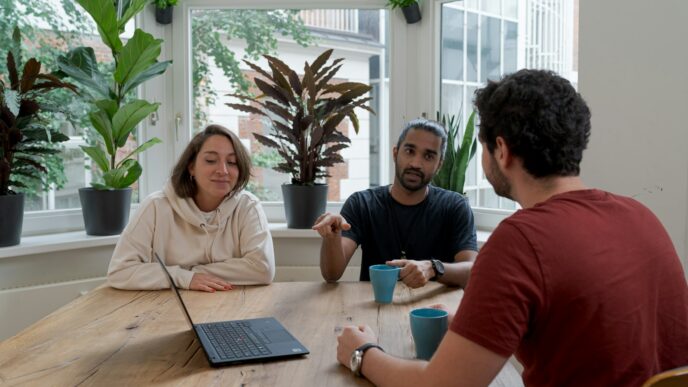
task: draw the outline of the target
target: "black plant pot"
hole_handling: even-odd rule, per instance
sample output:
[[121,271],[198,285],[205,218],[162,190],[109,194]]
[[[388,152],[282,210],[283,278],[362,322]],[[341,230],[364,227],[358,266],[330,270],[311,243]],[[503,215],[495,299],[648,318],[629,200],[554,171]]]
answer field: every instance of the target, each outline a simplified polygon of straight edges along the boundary
[[325,212],[326,208],[328,187],[326,184],[318,184],[311,186],[305,186],[290,184],[283,184],[282,189],[288,228],[301,229],[310,229],[313,225],[316,219]]
[[93,188],[80,188],[79,194],[85,226],[86,234],[96,236],[115,235],[120,234],[128,222],[131,202],[132,189],[128,188],[111,190],[97,190]]
[[0,195],[0,225],[0,247],[4,247],[18,245],[20,242],[23,220],[25,194],[9,194],[7,195]]
[[420,21],[422,17],[421,16],[420,8],[418,3],[415,2],[410,5],[406,7],[401,8],[406,20],[408,24],[412,24]]
[[174,7],[170,6],[166,8],[162,8],[156,7],[155,10],[155,18],[158,23],[164,25],[171,24],[173,15],[173,8]]

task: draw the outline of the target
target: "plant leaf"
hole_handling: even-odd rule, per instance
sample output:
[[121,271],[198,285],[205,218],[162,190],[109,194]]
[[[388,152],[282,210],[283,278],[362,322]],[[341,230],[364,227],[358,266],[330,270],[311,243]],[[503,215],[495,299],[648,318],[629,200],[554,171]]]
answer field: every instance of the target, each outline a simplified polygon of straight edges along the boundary
[[117,147],[121,147],[125,145],[130,133],[135,129],[137,125],[151,113],[157,110],[160,104],[161,103],[150,103],[144,100],[135,100],[121,107],[113,117],[112,122],[113,135],[115,138]]
[[19,114],[20,106],[20,95],[18,91],[11,89],[5,89],[5,104],[9,110],[15,117]]
[[123,15],[119,19],[118,24],[118,28],[120,33],[124,31],[126,25],[129,20],[144,9],[149,0],[131,0],[128,4],[128,6],[125,11]]
[[111,170],[103,174],[103,178],[106,186],[116,189],[120,189],[129,187],[132,184],[139,178],[142,172],[142,168],[138,161],[131,159],[127,159],[122,163],[120,167]]
[[148,68],[156,63],[161,51],[162,40],[154,38],[151,34],[147,33],[142,30],[137,28],[134,33],[133,37],[129,39],[122,49],[118,58],[118,62],[114,74],[115,81],[120,84],[124,84]]
[[142,152],[159,143],[163,143],[161,142],[163,141],[156,137],[155,137],[151,139],[142,144],[135,149],[124,157],[117,165],[117,167],[123,166],[123,162],[129,159],[135,155]]
[[126,95],[142,83],[165,72],[168,66],[172,64],[172,60],[167,60],[169,61],[157,62],[147,68],[143,70],[138,74],[131,77],[126,81],[122,87],[122,95]]
[[278,143],[266,136],[257,133],[253,133],[253,134],[257,141],[263,145],[271,148],[280,149],[281,147]]
[[267,116],[263,111],[259,109],[252,106],[247,105],[230,103],[226,103],[225,105],[237,110],[249,113],[257,114],[258,115]]
[[91,16],[95,22],[102,40],[115,53],[119,53],[122,47],[122,43],[119,37],[119,29],[115,7],[113,1],[93,0],[76,0],[76,2],[84,8]]
[[23,70],[23,74],[20,83],[20,93],[26,93],[32,89],[37,77],[40,72],[41,64],[34,58],[30,58],[26,63]]
[[112,123],[107,113],[103,110],[98,110],[89,114],[90,121],[94,128],[97,132],[102,138],[105,144],[107,151],[110,156],[115,155],[116,149],[115,151],[114,140],[115,138]]
[[317,74],[320,69],[327,61],[330,57],[333,52],[333,49],[329,49],[325,51],[314,60],[310,66],[311,70],[313,74]]
[[104,98],[109,98],[109,89],[104,76],[98,68],[94,50],[90,47],[79,47],[69,51],[66,55],[59,56],[57,59],[57,65],[60,70],[67,75],[97,94],[97,97]]
[[101,171],[106,172],[110,170],[109,165],[106,154],[100,147],[96,146],[80,146],[83,151],[97,164]]
[[287,97],[281,93],[279,89],[274,87],[266,82],[256,77],[254,81],[256,85],[263,93],[272,98],[283,103],[285,105],[289,106],[289,101]]

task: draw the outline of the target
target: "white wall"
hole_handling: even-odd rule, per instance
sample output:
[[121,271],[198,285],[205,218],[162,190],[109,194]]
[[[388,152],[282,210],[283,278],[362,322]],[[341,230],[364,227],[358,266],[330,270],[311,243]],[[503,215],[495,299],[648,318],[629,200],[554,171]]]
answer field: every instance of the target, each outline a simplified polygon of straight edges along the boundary
[[607,0],[603,1],[580,1],[579,90],[592,109],[592,133],[589,148],[584,155],[582,175],[587,184],[635,198],[650,208],[660,219],[668,231],[683,262],[684,268],[688,267],[688,126],[686,118],[688,107],[688,47],[685,40],[688,35],[688,0],[665,0],[657,2],[642,0]]

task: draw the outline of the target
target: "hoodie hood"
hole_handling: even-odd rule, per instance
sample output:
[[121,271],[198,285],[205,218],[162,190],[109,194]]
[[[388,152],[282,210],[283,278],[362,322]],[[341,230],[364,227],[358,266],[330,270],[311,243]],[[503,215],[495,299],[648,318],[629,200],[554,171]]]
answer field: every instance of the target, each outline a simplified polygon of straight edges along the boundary
[[207,232],[217,231],[218,228],[225,228],[235,210],[239,201],[237,197],[238,193],[230,197],[226,197],[215,210],[216,216],[212,219],[211,223],[207,223],[202,212],[197,206],[192,198],[180,198],[175,192],[172,184],[168,181],[165,186],[163,191],[173,210],[177,215],[186,222]]

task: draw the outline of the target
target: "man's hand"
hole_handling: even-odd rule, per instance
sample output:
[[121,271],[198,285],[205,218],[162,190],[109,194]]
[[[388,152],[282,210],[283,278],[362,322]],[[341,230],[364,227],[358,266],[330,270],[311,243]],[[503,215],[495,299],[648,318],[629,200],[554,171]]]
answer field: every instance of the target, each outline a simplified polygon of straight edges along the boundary
[[215,276],[209,274],[201,273],[194,273],[188,289],[210,292],[230,290],[233,288],[231,284]]
[[370,327],[361,325],[363,326],[348,326],[343,328],[341,335],[338,336],[337,360],[349,369],[351,356],[355,349],[366,343],[376,343],[377,341],[374,333]]
[[317,231],[323,238],[330,238],[340,236],[342,230],[349,230],[351,227],[347,222],[341,215],[337,214],[325,213],[318,218],[312,228],[312,229]]
[[399,260],[386,261],[386,265],[401,267],[400,278],[409,288],[418,288],[424,286],[435,274],[430,261],[417,261],[413,260],[399,259]]

